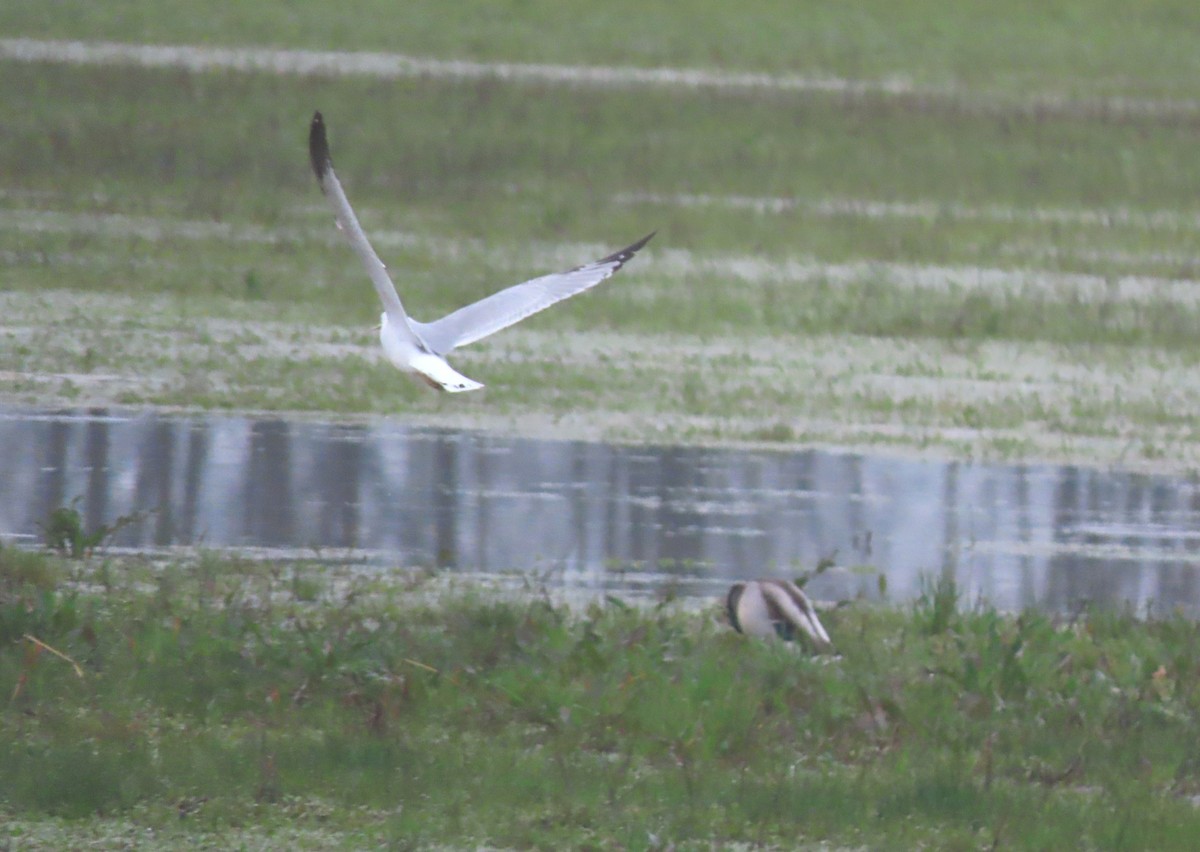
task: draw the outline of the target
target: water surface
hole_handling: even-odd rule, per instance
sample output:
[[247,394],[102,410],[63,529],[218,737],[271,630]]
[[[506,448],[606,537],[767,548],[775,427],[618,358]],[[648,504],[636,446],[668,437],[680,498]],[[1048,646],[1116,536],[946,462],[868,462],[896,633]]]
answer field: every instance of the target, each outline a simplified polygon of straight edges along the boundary
[[75,500],[88,529],[138,511],[148,515],[120,531],[113,544],[135,548],[192,546],[270,549],[283,557],[361,560],[382,569],[428,565],[473,575],[531,571],[575,591],[635,595],[717,595],[734,578],[798,575],[828,557],[840,567],[811,581],[809,591],[824,599],[879,595],[878,574],[886,576],[886,597],[901,601],[917,595],[931,578],[953,575],[968,593],[1010,610],[1034,606],[1069,612],[1087,601],[1160,613],[1175,607],[1200,613],[1200,512],[1194,480],[1072,467],[974,464],[819,451],[777,452],[536,440],[407,426],[394,420],[336,423],[249,416],[179,415],[98,410],[65,412],[0,409],[0,535],[33,544],[51,510]]

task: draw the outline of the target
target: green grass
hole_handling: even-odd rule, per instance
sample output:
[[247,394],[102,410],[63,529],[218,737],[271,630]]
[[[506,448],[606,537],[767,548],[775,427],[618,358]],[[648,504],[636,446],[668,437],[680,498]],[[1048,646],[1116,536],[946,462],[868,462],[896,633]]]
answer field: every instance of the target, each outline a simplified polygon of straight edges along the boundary
[[414,54],[513,61],[730,68],[876,79],[899,76],[927,85],[957,84],[1023,95],[1031,90],[1192,97],[1200,66],[1193,45],[1200,12],[1183,0],[1143,3],[1135,16],[1115,0],[1055,0],[1051,2],[966,5],[949,2],[890,3],[885,0],[860,0],[836,5],[755,0],[733,7],[709,0],[690,4],[686,13],[670,2],[561,3],[545,0],[458,3],[451,10],[436,2],[389,3],[384,0],[356,0],[334,8],[315,3],[214,3],[208,14],[196,16],[188,3],[130,0],[101,7],[78,0],[47,5],[36,0],[11,0],[0,12],[0,31],[10,35],[176,43],[269,45],[307,48],[400,51]]
[[[580,324],[637,331],[741,334],[826,331],[918,337],[941,336],[1190,345],[1197,310],[1154,295],[1141,304],[1106,298],[1079,306],[1033,281],[1015,293],[955,287],[914,297],[885,270],[803,287],[780,273],[731,282],[730,273],[704,272],[703,261],[728,256],[770,265],[790,260],[965,266],[1014,270],[1047,253],[1067,249],[1060,259],[1036,262],[1046,276],[1070,271],[1111,278],[1132,272],[1172,277],[1177,258],[1190,258],[1196,230],[1005,221],[830,217],[806,211],[760,216],[737,210],[620,203],[621,194],[693,192],[811,198],[836,197],[1039,208],[1194,211],[1200,187],[1192,165],[1192,128],[1112,126],[1083,121],[1002,123],[996,119],[863,108],[762,96],[732,99],[682,93],[587,92],[428,83],[324,83],[250,75],[201,77],[136,71],[14,66],[6,76],[10,143],[0,148],[0,167],[18,177],[10,193],[52,191],[50,203],[9,203],[18,214],[47,209],[59,215],[52,230],[5,232],[11,254],[7,287],[41,289],[51,285],[108,292],[186,293],[203,311],[211,294],[269,301],[306,319],[362,320],[374,315],[374,297],[346,248],[337,243],[306,166],[303,131],[313,106],[326,105],[340,171],[370,230],[434,235],[448,246],[435,254],[383,243],[380,250],[402,274],[405,294],[427,314],[442,312],[544,268],[522,258],[519,247],[530,242],[579,241],[613,247],[658,226],[660,235],[638,267],[638,285],[620,281],[535,321],[550,327]],[[676,275],[655,274],[654,252],[674,249],[695,251],[698,269],[682,288]],[[165,236],[123,235],[116,215],[133,215],[145,228],[161,222]],[[245,243],[212,228],[251,229],[268,243]],[[66,211],[109,217],[98,231]],[[477,240],[490,251],[451,248],[456,240]],[[170,235],[208,224],[208,238]],[[655,126],[654,134],[628,134],[628,123]]]
[[917,604],[897,610],[855,604],[826,614],[840,656],[817,659],[742,638],[716,622],[717,612],[601,605],[572,611],[536,595],[519,597],[426,578],[347,578],[320,567],[232,561],[214,555],[159,566],[95,559],[71,562],[0,548],[0,715],[0,800],[12,842],[57,836],[59,845],[140,828],[162,845],[245,842],[247,833],[322,848],[368,844],[627,847],[722,844],[1054,848],[1188,848],[1200,818],[1189,798],[1199,792],[1197,626],[1181,618],[1150,622],[1114,613],[1065,622],[1035,612],[1009,617],[981,607],[962,612],[952,585],[934,584]]

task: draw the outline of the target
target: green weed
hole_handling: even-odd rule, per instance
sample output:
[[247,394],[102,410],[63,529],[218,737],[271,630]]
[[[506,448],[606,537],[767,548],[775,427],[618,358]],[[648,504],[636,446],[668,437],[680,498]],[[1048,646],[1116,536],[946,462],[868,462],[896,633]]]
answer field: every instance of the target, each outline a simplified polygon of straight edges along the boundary
[[98,524],[94,529],[86,530],[82,516],[77,507],[82,497],[76,496],[69,505],[56,508],[50,514],[44,524],[38,524],[43,533],[45,546],[61,555],[74,559],[79,559],[92,554],[94,550],[112,539],[123,528],[141,522],[151,512],[138,512],[118,517],[112,524]]

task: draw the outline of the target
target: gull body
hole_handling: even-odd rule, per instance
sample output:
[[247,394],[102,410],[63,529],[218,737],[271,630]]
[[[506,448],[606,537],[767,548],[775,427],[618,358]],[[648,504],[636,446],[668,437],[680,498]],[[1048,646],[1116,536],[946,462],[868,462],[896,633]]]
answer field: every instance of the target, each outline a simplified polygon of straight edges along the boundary
[[820,650],[831,649],[832,643],[809,599],[795,583],[784,580],[766,579],[735,583],[728,592],[725,603],[728,618],[734,629],[747,635],[793,641],[799,633],[804,635]]
[[479,389],[484,385],[459,373],[444,358],[451,350],[486,337],[564,299],[588,289],[612,276],[650,240],[652,233],[624,249],[599,260],[564,272],[542,276],[500,291],[432,322],[422,323],[407,315],[389,274],[364,233],[334,171],[322,114],[316,111],[310,124],[309,145],[311,163],[321,190],[333,209],[337,225],[362,261],[385,310],[381,313],[380,342],[388,360],[402,370],[413,374],[436,389],[454,393]]

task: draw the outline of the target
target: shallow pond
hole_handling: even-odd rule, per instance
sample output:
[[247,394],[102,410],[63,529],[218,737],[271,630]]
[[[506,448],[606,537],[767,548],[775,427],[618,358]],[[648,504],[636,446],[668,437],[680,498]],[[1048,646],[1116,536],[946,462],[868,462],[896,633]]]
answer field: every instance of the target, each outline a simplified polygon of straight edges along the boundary
[[889,600],[910,600],[937,576],[953,575],[968,595],[1012,610],[1032,605],[1067,612],[1089,601],[1161,613],[1174,607],[1200,613],[1200,509],[1194,480],[1071,467],[971,464],[822,451],[778,452],[545,441],[413,427],[386,418],[354,424],[255,416],[0,409],[0,537],[34,545],[51,510],[76,500],[87,530],[133,513],[147,513],[114,537],[114,547],[161,550],[182,546],[249,549],[282,558],[360,562],[381,569],[428,565],[473,575],[533,572],[538,582],[585,594],[717,596],[733,578],[802,575],[826,557],[839,566],[813,579],[807,587],[816,598],[879,597],[883,575]]

